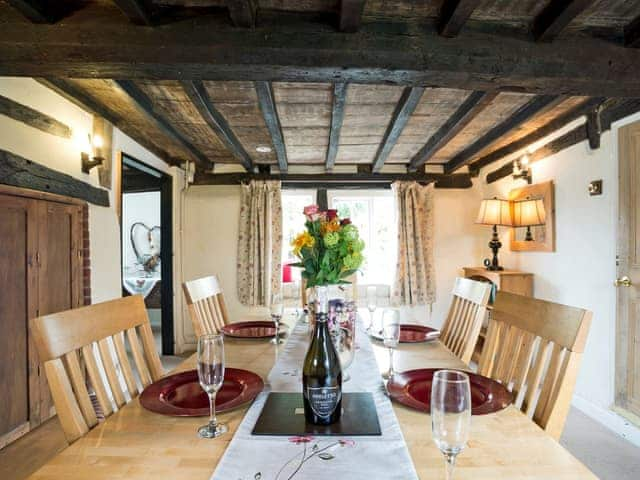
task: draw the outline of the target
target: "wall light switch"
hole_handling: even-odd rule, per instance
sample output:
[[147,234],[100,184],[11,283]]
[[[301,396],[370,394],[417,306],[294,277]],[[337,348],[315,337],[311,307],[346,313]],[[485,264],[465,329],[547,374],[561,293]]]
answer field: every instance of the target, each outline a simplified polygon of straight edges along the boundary
[[588,189],[590,195],[592,196],[601,195],[603,192],[603,184],[602,180],[595,180],[591,182],[590,183]]

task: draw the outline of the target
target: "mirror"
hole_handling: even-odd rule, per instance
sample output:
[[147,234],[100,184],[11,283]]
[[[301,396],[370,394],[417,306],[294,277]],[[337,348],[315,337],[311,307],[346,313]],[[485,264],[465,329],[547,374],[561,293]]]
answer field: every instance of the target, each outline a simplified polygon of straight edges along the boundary
[[526,237],[527,235],[527,227],[519,227],[511,229],[510,242],[510,247],[512,251],[541,251],[550,252],[555,251],[555,217],[554,186],[552,181],[531,185],[512,190],[509,194],[509,200],[516,202],[527,200],[534,200],[541,199],[544,207],[545,217],[545,221],[544,225],[540,225],[528,227],[531,233],[529,241]]

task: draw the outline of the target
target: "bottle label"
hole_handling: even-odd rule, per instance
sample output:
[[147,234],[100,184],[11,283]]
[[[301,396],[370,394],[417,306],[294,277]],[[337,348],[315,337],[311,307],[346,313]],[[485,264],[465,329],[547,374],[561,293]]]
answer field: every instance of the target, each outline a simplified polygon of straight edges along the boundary
[[307,387],[307,398],[314,413],[321,418],[328,418],[335,410],[341,398],[341,389],[337,386],[332,387]]

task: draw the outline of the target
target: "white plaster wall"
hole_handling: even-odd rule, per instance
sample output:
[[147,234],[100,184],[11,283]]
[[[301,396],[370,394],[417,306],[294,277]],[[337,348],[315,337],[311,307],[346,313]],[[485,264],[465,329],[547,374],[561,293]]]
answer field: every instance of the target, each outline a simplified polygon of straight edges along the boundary
[[[574,404],[589,415],[635,443],[640,444],[640,431],[611,411],[614,400],[616,310],[616,290],[612,282],[616,277],[616,245],[618,202],[618,127],[640,119],[638,114],[614,124],[612,130],[602,135],[600,149],[591,152],[586,142],[576,145],[532,165],[534,183],[553,180],[555,188],[556,232],[556,251],[552,253],[540,252],[509,252],[507,231],[502,231],[503,250],[500,258],[507,267],[535,273],[534,295],[539,298],[588,309],[593,312],[593,320],[574,395]],[[505,198],[511,188],[523,186],[523,182],[508,177],[490,185],[483,185],[486,198],[495,195]],[[587,188],[591,180],[603,179],[603,196],[589,196]],[[493,166],[480,173],[482,178],[497,166]]]

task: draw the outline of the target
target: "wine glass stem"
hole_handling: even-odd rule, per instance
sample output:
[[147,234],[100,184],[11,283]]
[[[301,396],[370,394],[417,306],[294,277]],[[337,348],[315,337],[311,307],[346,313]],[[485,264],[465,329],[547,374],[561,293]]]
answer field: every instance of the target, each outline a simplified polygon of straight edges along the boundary
[[388,375],[389,377],[393,376],[394,372],[393,365],[393,348],[388,348],[389,352],[389,368]]
[[217,423],[215,403],[216,395],[217,392],[213,392],[212,394],[209,394],[210,414],[209,422],[209,426],[212,431],[215,431],[217,427]]
[[446,480],[453,480],[453,473],[455,465],[456,459],[456,455],[452,454],[445,454],[445,461],[446,477],[445,475]]

